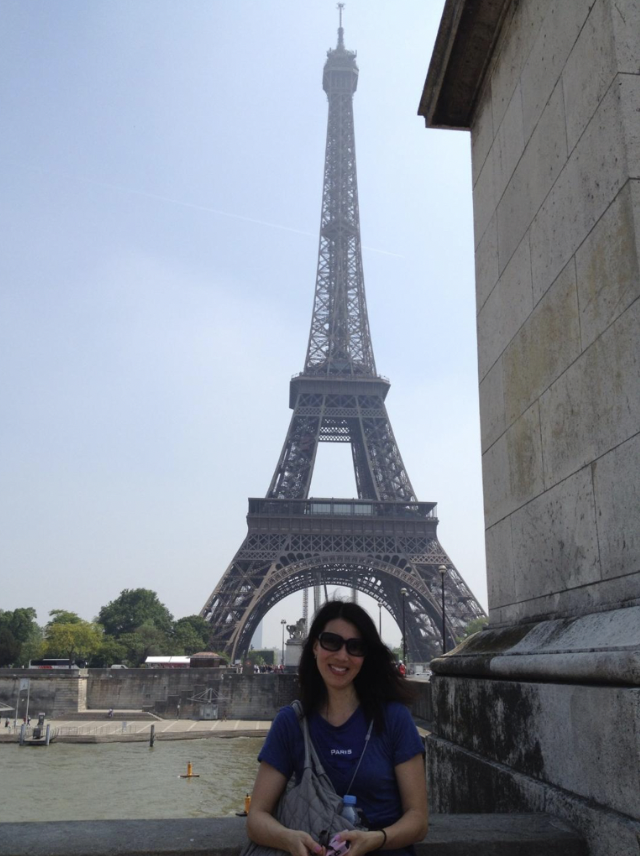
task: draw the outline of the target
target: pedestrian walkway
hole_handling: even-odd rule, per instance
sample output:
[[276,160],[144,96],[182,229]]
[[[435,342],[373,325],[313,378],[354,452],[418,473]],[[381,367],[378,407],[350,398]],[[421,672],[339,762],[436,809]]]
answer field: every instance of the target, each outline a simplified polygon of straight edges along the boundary
[[[50,726],[53,739],[57,742],[91,743],[149,741],[151,734],[151,729],[154,725],[155,739],[162,740],[245,737],[247,736],[265,738],[272,721],[234,720],[201,720],[197,721],[185,719],[163,720],[136,720],[135,721],[106,719],[106,711],[101,718],[93,720],[84,717],[81,723],[73,719],[58,719],[46,720]],[[3,729],[0,733],[0,742],[18,742],[20,725],[15,729],[11,728]]]

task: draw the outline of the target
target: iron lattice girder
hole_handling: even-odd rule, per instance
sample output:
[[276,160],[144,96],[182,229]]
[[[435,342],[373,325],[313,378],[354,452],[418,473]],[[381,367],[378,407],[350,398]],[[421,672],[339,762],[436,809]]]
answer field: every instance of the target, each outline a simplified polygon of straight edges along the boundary
[[[343,585],[370,594],[386,607],[399,624],[405,609],[408,647],[414,659],[427,660],[439,651],[442,618],[439,564],[448,566],[445,600],[449,645],[466,622],[485,614],[437,540],[435,503],[417,503],[394,436],[384,402],[390,383],[376,374],[367,313],[362,265],[352,98],[359,78],[354,53],[344,49],[342,27],[336,49],[329,52],[322,80],[329,104],[318,264],[311,327],[304,371],[291,380],[289,405],[293,412],[288,432],[265,500],[250,499],[248,535],[201,612],[212,625],[211,647],[235,656],[244,652],[259,621],[279,600],[300,589],[317,588],[322,584]],[[359,500],[309,500],[308,495],[319,442],[350,442]]]
[[324,84],[329,104],[320,233],[320,243],[313,311],[304,374],[336,376],[376,375],[366,303],[362,260],[352,97],[357,83],[356,55],[340,46],[334,51],[330,51],[325,69]]
[[300,376],[291,381],[297,392],[294,410],[285,442],[267,496],[283,499],[302,499],[308,496],[309,489],[319,442],[350,442],[352,447],[357,488],[360,497],[383,500],[410,500],[415,498],[412,486],[395,439],[382,394],[371,394],[374,390],[366,390],[367,394],[357,394],[362,385],[349,379],[338,382],[344,391],[340,394],[332,391],[335,381],[327,384],[329,388],[324,394],[315,391],[319,385],[317,380],[311,381],[311,391],[306,391],[305,376]]
[[401,587],[407,587],[407,638],[413,659],[428,660],[438,652],[441,642],[441,579],[437,568],[443,563],[450,568],[445,591],[449,644],[469,621],[485,614],[451,563],[436,536],[437,521],[434,503],[369,502],[362,500],[324,500],[288,501],[267,499],[249,500],[249,534],[205,607],[205,615],[215,629],[211,644],[236,656],[247,648],[259,621],[277,603],[291,593],[317,584],[350,586],[373,596],[400,622],[402,611]]

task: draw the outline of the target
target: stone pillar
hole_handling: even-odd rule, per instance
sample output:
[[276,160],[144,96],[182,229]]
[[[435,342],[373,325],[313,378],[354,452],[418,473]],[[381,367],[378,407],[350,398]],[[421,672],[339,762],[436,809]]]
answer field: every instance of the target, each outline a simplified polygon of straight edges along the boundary
[[304,639],[300,638],[289,638],[285,644],[285,660],[284,664],[286,672],[293,672],[297,673],[299,661],[300,661]]
[[432,665],[436,728],[428,752],[433,807],[437,811],[546,811],[561,815],[582,829],[597,856],[638,856],[640,835],[640,261],[640,4],[635,0],[447,0],[420,106],[428,127],[470,129],[472,147],[479,375],[490,621],[487,629]]

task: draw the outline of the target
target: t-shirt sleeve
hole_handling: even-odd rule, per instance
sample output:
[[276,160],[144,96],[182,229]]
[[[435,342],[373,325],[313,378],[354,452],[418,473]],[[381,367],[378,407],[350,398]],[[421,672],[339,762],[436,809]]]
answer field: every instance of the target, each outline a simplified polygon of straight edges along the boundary
[[284,775],[288,780],[296,768],[296,760],[299,753],[299,743],[302,743],[302,736],[295,711],[289,706],[281,709],[274,719],[258,758],[259,762],[265,761]]
[[389,724],[392,746],[394,767],[409,760],[415,756],[425,754],[424,745],[409,711],[405,706],[399,703],[392,703],[388,708]]

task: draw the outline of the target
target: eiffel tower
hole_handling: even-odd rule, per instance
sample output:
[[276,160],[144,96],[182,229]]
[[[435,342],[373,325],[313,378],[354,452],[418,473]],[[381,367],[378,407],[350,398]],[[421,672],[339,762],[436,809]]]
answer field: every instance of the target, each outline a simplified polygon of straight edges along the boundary
[[[248,535],[200,613],[212,626],[211,647],[237,658],[244,654],[261,619],[282,599],[296,591],[330,585],[346,586],[370,595],[389,611],[399,625],[405,624],[405,643],[413,661],[427,661],[442,650],[442,588],[444,584],[446,649],[455,645],[455,638],[469,621],[485,614],[437,539],[436,502],[418,502],[394,437],[384,401],[391,383],[376,371],[367,313],[361,252],[353,109],[353,98],[359,78],[355,52],[345,49],[341,3],[340,13],[337,48],[328,51],[322,82],[328,98],[328,121],[318,263],[312,319],[304,370],[290,381],[291,422],[266,498],[249,498]],[[309,498],[310,484],[319,442],[350,443],[359,499]],[[443,579],[438,568],[447,567]]]

